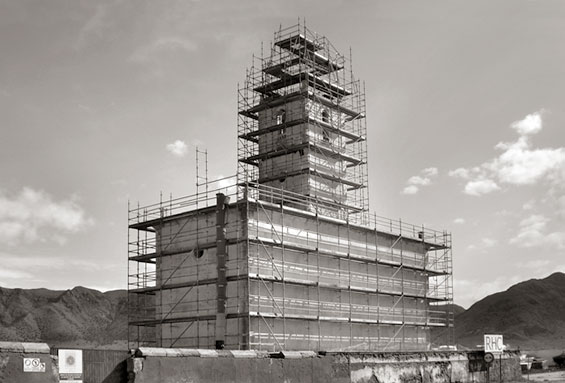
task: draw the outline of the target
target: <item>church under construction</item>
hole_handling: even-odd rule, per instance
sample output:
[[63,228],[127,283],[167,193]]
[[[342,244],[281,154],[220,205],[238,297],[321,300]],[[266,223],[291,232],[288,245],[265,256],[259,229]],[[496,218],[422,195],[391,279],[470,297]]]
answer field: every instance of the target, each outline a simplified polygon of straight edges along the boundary
[[[276,32],[269,50],[254,59],[239,90],[238,105],[238,170],[232,186],[220,188],[208,182],[192,196],[169,200],[129,210],[128,298],[130,347],[144,346],[278,351],[301,350],[330,351],[395,351],[428,350],[433,344],[452,344],[453,338],[451,233],[377,216],[369,211],[364,87],[353,75],[350,57],[340,54],[327,39],[299,24]],[[441,340],[430,339],[433,331],[442,334]]]

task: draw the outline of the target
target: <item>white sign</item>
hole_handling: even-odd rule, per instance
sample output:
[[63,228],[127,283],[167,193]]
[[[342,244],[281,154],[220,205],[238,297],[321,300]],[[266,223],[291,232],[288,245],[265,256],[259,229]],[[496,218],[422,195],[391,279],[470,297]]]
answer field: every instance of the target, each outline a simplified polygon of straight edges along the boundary
[[39,358],[24,358],[23,361],[23,371],[26,372],[45,372],[45,363],[41,362]]
[[82,350],[67,350],[59,349],[58,352],[59,376],[59,381],[67,383],[82,383],[83,376],[83,367]]
[[485,353],[486,353],[490,352],[494,354],[497,353],[502,353],[504,350],[503,335],[499,335],[485,334],[484,337],[484,349]]

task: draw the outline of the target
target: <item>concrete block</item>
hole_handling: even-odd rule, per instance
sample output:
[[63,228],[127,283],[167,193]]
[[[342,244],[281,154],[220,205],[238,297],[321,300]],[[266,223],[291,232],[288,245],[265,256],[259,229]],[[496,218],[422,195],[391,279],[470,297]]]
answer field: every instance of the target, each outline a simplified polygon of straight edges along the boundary
[[22,343],[20,342],[0,342],[0,352],[22,352],[24,351],[24,347]]
[[166,350],[168,350],[165,348],[149,347],[141,347],[135,350],[135,356],[138,357],[147,357],[145,356],[162,357],[167,356]]
[[200,349],[198,350],[200,357],[207,358],[216,358],[219,356],[217,351],[216,350],[212,350]]
[[45,343],[33,343],[24,342],[22,345],[25,353],[36,353],[49,354],[50,352],[50,346]]
[[233,351],[229,351],[235,359],[236,358],[240,358],[251,359],[258,358],[258,354],[256,351],[252,350],[231,350]]

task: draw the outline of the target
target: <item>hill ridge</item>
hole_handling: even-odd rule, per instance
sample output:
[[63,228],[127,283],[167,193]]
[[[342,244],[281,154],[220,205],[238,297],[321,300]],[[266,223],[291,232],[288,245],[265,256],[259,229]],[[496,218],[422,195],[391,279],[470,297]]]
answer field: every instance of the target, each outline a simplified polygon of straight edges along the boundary
[[71,289],[63,290],[52,290],[44,288],[33,289],[9,288],[0,287],[0,339],[7,341],[40,341],[47,342],[56,347],[84,345],[95,347],[119,343],[125,345],[127,337],[127,299],[125,290],[114,290],[103,292],[81,286],[77,286]]
[[469,346],[474,346],[483,342],[482,337],[484,333],[499,333],[504,335],[505,342],[514,347],[540,348],[561,347],[565,346],[565,274],[561,272],[555,272],[547,277],[540,279],[530,279],[516,284],[503,291],[492,294],[475,303],[455,318],[455,333],[457,342]]

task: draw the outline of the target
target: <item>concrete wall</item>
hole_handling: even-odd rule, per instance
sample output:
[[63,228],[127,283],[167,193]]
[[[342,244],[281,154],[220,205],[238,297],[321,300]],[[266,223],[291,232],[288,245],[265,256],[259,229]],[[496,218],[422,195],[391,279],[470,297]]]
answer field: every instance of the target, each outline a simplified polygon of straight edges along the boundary
[[[479,383],[486,382],[486,371],[471,372],[468,352],[385,353],[331,353],[320,355],[310,352],[291,352],[272,354],[250,351],[229,351],[166,349],[139,349],[134,358],[129,361],[129,383],[225,382],[236,383],[242,382],[251,383],[326,383],[330,382],[343,383],[347,382],[356,383],[405,383],[409,382],[434,383],[472,382]],[[521,380],[518,352],[507,352],[502,359],[503,382],[513,382]],[[494,371],[498,369],[498,364],[491,366],[490,381],[500,381]]]
[[[159,244],[164,252],[179,252],[161,257],[158,262],[157,271],[158,285],[166,288],[155,292],[153,319],[148,315],[146,319],[164,320],[156,326],[156,345],[163,347],[184,347],[215,348],[215,317],[217,310],[217,289],[215,280],[217,276],[216,233],[216,214],[214,209],[208,209],[199,213],[164,222],[159,231]],[[232,280],[227,283],[226,292],[226,311],[228,315],[236,315],[243,312],[248,312],[248,292],[246,280]],[[247,274],[247,261],[244,243],[227,245],[226,274],[228,278],[235,278]],[[243,318],[233,318],[227,320],[226,347],[235,349],[248,342],[240,334],[247,334],[247,321]],[[227,214],[226,235],[228,240],[234,240],[242,236],[241,212],[237,206],[231,206]]]
[[[325,200],[331,203],[339,202],[340,203],[347,203],[346,186],[340,183],[328,180],[317,176],[306,173],[289,177],[282,176],[278,179],[267,182],[262,182],[264,185],[275,188],[279,188],[283,190],[319,198],[321,201]],[[334,208],[333,211],[329,210],[327,215],[330,216],[338,214],[338,213]]]
[[[163,253],[172,252],[179,252],[183,251],[190,252],[198,248],[206,248],[210,245],[215,243],[216,239],[216,217],[215,206],[201,211],[195,211],[191,214],[181,216],[167,219],[158,227],[158,234],[157,245]],[[226,237],[229,239],[234,239],[242,236],[241,213],[237,206],[231,205],[226,217]]]
[[[164,325],[160,325],[162,337],[161,340],[163,347],[183,347],[192,348],[215,349],[216,333],[215,335],[216,319],[200,319],[196,320],[188,320]],[[244,349],[248,348],[248,331],[249,329],[247,317],[236,317],[226,319],[226,326],[225,349]]]
[[[50,354],[50,350],[48,344],[38,343],[0,342],[0,382],[13,383],[57,383],[59,380],[57,365],[54,359]],[[45,365],[45,372],[24,372],[24,358],[28,358],[39,359],[40,363]]]
[[342,161],[325,156],[305,147],[302,151],[293,152],[286,155],[269,158],[260,161],[259,168],[261,179],[268,178],[282,178],[291,173],[299,171],[303,169],[308,168],[340,178],[345,177],[346,173],[346,163]]

